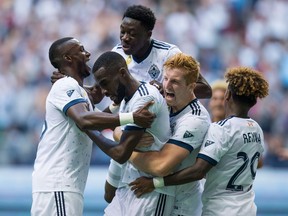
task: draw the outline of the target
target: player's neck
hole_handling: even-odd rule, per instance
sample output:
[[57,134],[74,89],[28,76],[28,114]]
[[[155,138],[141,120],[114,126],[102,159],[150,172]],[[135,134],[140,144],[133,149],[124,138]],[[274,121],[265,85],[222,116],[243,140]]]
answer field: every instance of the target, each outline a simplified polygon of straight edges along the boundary
[[145,45],[140,49],[142,50],[137,51],[139,52],[134,55],[132,55],[134,60],[137,60],[135,61],[140,62],[144,60],[149,54],[151,50],[152,46],[152,39],[151,39],[145,43]]
[[61,68],[61,73],[65,74],[65,75],[73,78],[77,81],[79,85],[83,87],[83,80],[84,80],[78,73],[74,73],[76,72],[72,69],[68,67],[64,67],[66,68]]

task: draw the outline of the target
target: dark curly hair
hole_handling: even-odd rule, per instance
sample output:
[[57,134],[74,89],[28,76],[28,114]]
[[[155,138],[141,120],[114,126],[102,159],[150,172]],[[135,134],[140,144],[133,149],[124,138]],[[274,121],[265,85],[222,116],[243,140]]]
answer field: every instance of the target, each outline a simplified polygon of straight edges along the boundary
[[128,7],[124,13],[123,18],[127,17],[140,21],[143,26],[148,30],[153,30],[156,22],[156,19],[154,14],[150,8],[140,5],[133,5],[129,7]]
[[237,100],[248,104],[251,106],[255,105],[257,101],[257,98],[262,98],[266,97],[269,93],[269,85],[261,73],[251,68],[245,67],[234,67],[236,68],[231,68],[227,70],[226,75],[225,73],[226,82],[228,82],[228,89],[231,91],[233,98]]

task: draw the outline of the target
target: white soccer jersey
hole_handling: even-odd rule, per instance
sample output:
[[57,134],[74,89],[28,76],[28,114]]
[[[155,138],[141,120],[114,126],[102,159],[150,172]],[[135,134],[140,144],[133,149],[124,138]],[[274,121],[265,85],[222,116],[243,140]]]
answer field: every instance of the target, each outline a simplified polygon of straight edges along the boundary
[[92,150],[92,142],[88,136],[79,129],[72,119],[69,118],[66,114],[67,110],[72,106],[78,103],[86,103],[89,110],[93,110],[92,105],[85,90],[79,86],[77,81],[70,77],[64,77],[53,84],[53,85],[46,99],[46,113],[45,122],[40,140],[34,165],[34,170],[32,176],[32,192],[66,191],[79,193],[83,194],[86,183]]
[[147,55],[142,59],[136,59],[130,55],[126,55],[123,50],[121,44],[116,46],[111,50],[118,53],[123,56],[126,61],[129,70],[133,77],[139,81],[146,82],[150,81],[155,80],[162,83],[163,79],[163,65],[166,61],[169,58],[175,54],[181,52],[177,46],[161,41],[153,39],[150,46],[149,50],[147,51]]
[[[181,110],[175,113],[170,113],[170,124],[172,135],[168,142],[169,143],[174,144],[185,149],[190,152],[190,155],[181,162],[176,171],[183,169],[194,164],[195,160],[208,129],[211,122],[209,113],[203,105],[197,100],[199,99],[195,99]],[[199,181],[196,181],[185,184],[176,186],[176,191],[175,202],[174,206],[173,215],[187,215],[200,216],[202,204],[201,203],[201,196],[203,188]]]
[[[158,117],[152,122],[151,128],[147,128],[146,131],[152,135],[154,139],[154,142],[151,146],[139,149],[137,150],[146,151],[159,151],[168,140],[170,136],[169,115],[168,107],[164,98],[159,92],[157,88],[147,83],[142,83],[130,100],[126,102],[125,100],[122,101],[120,107],[120,113],[126,113],[135,111],[141,107],[149,101],[154,100],[154,104],[148,109]],[[139,177],[144,176],[152,176],[135,168],[130,162],[126,162],[123,166],[122,176],[121,183],[125,186]],[[174,187],[162,187],[164,188],[159,188],[158,192],[174,195]],[[122,126],[123,130],[136,130],[140,127],[134,124],[130,124],[126,126]]]
[[[123,50],[121,44],[119,44],[112,49],[112,51],[119,53],[126,61],[129,71],[135,79],[141,82],[149,82],[155,80],[162,83],[163,79],[163,65],[166,60],[175,54],[181,52],[177,46],[161,41],[153,39],[150,47],[148,51],[146,56],[142,59],[135,59],[130,55],[126,55]],[[121,173],[120,169],[121,165],[116,162],[110,163],[110,164],[107,176],[107,181],[116,188],[118,186]]]
[[256,215],[256,207],[254,203],[254,193],[252,187],[257,169],[258,159],[264,151],[264,138],[262,130],[256,121],[250,118],[245,118],[231,117],[224,120],[211,124],[208,131],[200,151],[198,157],[203,159],[215,166],[207,173],[203,196],[203,215],[239,215],[248,216]]

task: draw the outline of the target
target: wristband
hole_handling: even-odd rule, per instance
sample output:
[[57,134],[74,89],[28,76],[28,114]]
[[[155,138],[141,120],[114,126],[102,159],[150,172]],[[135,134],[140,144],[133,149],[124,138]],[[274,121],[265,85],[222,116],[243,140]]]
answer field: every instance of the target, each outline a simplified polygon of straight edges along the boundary
[[133,113],[131,112],[129,113],[119,113],[119,117],[120,123],[121,126],[129,124],[133,124],[134,122]]
[[109,108],[110,112],[114,114],[117,113],[118,113],[119,109],[120,106],[118,105],[114,105],[114,103],[111,103],[109,106]]
[[162,177],[154,177],[153,180],[153,184],[155,188],[165,187],[163,186],[165,186],[164,182],[164,178]]

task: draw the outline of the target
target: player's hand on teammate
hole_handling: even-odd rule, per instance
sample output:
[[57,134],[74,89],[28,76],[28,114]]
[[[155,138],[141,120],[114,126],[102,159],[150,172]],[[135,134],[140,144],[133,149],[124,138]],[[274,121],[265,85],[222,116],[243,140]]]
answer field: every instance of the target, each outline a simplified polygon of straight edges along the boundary
[[84,88],[88,94],[89,98],[93,104],[97,104],[101,102],[104,97],[104,95],[99,85],[95,83],[93,86],[84,86]]
[[53,71],[53,72],[50,79],[52,84],[52,85],[59,79],[64,78],[62,77],[66,76],[59,71]]
[[163,96],[164,93],[163,87],[162,83],[159,82],[155,80],[151,80],[153,81],[150,81],[150,84],[156,87]]
[[139,178],[138,178],[134,181],[129,184],[129,185],[136,196],[138,198],[142,196],[144,194],[152,192],[155,188],[153,182],[153,178],[141,177]]
[[135,124],[144,128],[150,128],[156,116],[155,114],[150,112],[148,109],[153,103],[154,105],[154,101],[148,101],[144,106],[140,108],[135,112],[133,112],[133,116],[134,122]]

